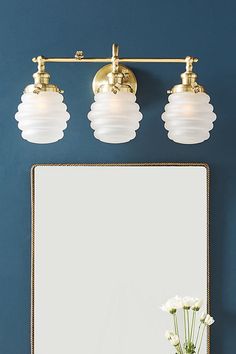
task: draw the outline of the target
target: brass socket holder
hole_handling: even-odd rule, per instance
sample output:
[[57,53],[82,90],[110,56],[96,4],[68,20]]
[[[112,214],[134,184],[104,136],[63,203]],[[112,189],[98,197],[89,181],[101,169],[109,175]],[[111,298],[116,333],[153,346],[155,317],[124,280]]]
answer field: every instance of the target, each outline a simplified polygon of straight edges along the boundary
[[102,92],[111,92],[115,94],[119,92],[130,92],[135,94],[137,90],[137,82],[136,78],[134,74],[130,69],[123,65],[119,65],[119,46],[113,43],[112,48],[112,53],[111,64],[106,65],[99,70],[96,74],[93,81],[92,87],[95,94]]
[[112,64],[109,64],[102,67],[96,74],[93,80],[92,85],[94,94],[107,92],[111,92],[115,94],[118,92],[130,92],[135,94],[137,90],[137,82],[136,78],[134,74],[130,69],[123,65],[119,65],[116,72],[113,72],[112,68]]
[[50,74],[45,71],[45,66],[44,57],[40,56],[32,59],[33,62],[37,62],[38,64],[38,70],[37,72],[33,74],[34,82],[34,84],[30,84],[25,88],[24,93],[33,93],[38,94],[41,92],[49,92],[47,91],[54,92],[63,93],[63,91],[59,89],[56,85],[52,84],[50,84]]
[[174,86],[168,93],[190,92],[196,93],[205,91],[203,86],[199,85],[196,80],[197,79],[197,75],[192,71],[193,67],[194,58],[190,57],[186,57],[186,70],[185,72],[181,74],[182,83]]

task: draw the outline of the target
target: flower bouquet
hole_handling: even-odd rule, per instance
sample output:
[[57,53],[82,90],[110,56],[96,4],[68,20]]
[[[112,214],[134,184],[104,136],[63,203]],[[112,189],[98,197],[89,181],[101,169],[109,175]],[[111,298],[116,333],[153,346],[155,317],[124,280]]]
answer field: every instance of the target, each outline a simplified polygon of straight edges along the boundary
[[[173,331],[166,331],[165,336],[174,347],[178,354],[199,354],[200,352],[204,334],[206,327],[211,325],[214,323],[214,319],[209,314],[203,313],[197,318],[197,314],[200,309],[202,305],[202,301],[198,298],[186,297],[188,296],[182,298],[178,296],[174,296],[176,297],[170,299],[163,305],[161,307],[162,310],[171,314],[173,319]],[[181,337],[179,332],[178,315],[178,311],[183,311],[183,324],[184,332]]]

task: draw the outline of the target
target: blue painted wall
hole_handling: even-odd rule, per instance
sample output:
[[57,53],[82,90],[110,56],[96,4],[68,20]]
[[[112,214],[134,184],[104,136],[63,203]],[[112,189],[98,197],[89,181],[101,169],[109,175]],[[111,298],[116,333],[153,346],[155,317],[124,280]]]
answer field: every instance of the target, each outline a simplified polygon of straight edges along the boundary
[[[161,162],[165,161],[208,162],[211,168],[211,214],[212,314],[218,319],[212,330],[212,353],[230,354],[235,352],[236,314],[236,232],[236,161],[235,157],[236,147],[235,87],[236,75],[235,54],[236,23],[235,19],[236,5],[235,0],[178,0],[161,1],[155,0],[102,0],[98,1],[86,0],[48,0],[34,1],[2,0],[0,15],[0,297],[0,354],[29,354],[30,275],[30,168],[33,163],[112,162]],[[31,82],[31,75],[36,69],[30,58],[36,55],[57,56],[72,56],[76,50],[83,49],[87,56],[109,56],[111,43],[115,41],[121,45],[121,56],[158,56],[183,57],[188,54],[198,56],[200,60],[196,67],[200,82],[205,85],[212,98],[218,117],[211,139],[203,144],[192,146],[178,145],[168,140],[160,116],[166,101],[165,91],[179,80],[179,73],[184,70],[182,65],[158,64],[136,64],[132,66],[139,81],[138,99],[144,116],[137,138],[128,144],[120,145],[107,145],[94,140],[86,115],[93,98],[91,82],[99,64],[52,64],[47,66],[54,82],[65,90],[65,97],[71,116],[64,140],[52,145],[34,145],[22,140],[14,116],[24,86]]]

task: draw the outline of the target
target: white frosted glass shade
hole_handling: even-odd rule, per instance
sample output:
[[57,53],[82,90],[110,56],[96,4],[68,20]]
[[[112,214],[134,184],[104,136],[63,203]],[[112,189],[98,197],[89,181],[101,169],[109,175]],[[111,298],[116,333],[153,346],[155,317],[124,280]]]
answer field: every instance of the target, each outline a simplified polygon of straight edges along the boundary
[[22,102],[18,107],[18,111],[15,116],[15,118],[18,122],[19,129],[22,130],[22,137],[32,143],[44,144],[48,143],[52,143],[62,139],[64,135],[63,131],[67,126],[67,121],[70,117],[66,106],[63,102],[63,97],[60,93],[47,91],[49,92],[40,92],[39,94],[31,93],[24,93],[21,98]]
[[197,93],[191,92],[183,92],[179,93],[174,93],[169,96],[169,103],[165,107],[165,111],[162,115],[162,119],[165,123],[165,128],[169,131],[168,136],[170,139],[178,143],[187,144],[195,144],[200,143],[206,140],[210,137],[209,131],[213,128],[213,123],[216,119],[216,115],[213,111],[213,106],[209,103],[210,97],[206,93],[202,92]]
[[115,94],[111,92],[99,93],[95,95],[95,102],[91,106],[91,110],[88,114],[88,118],[91,122],[91,128],[94,129],[94,136],[99,140],[108,143],[124,143],[134,139],[136,135],[136,131],[139,127],[139,122],[142,118],[142,115],[139,110],[139,105],[135,102],[136,98],[135,94],[128,92],[119,92]]

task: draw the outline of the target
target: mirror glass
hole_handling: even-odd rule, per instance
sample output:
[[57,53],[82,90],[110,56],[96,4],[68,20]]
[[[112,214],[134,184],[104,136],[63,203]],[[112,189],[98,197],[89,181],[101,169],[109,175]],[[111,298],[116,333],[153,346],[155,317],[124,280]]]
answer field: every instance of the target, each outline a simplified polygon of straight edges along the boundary
[[[172,329],[171,317],[160,310],[160,306],[167,299],[177,294],[181,296],[189,295],[202,298],[206,304],[208,300],[208,169],[204,164],[148,164],[138,165],[35,165],[32,170],[33,233],[32,242],[32,347],[34,354],[161,354],[174,352],[164,336],[165,330]],[[207,339],[205,337],[203,353],[207,351]]]

